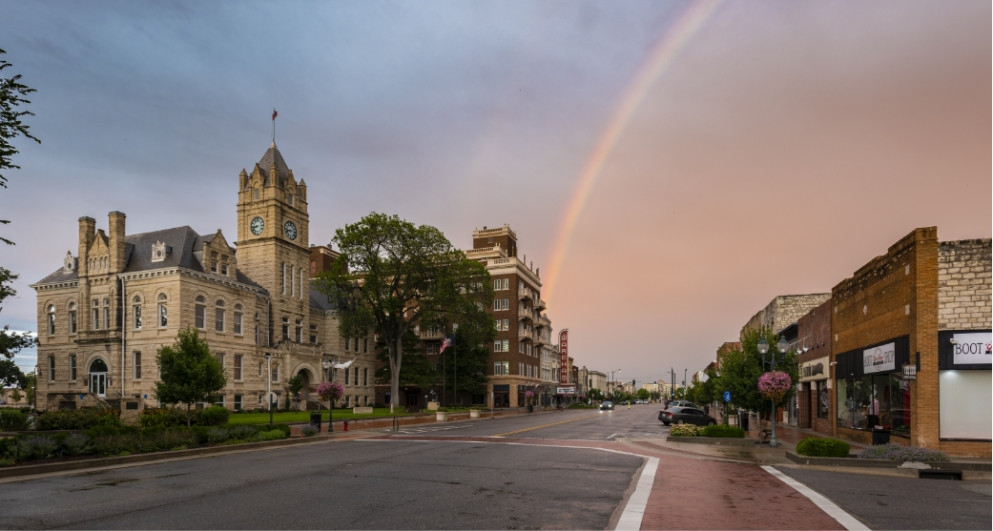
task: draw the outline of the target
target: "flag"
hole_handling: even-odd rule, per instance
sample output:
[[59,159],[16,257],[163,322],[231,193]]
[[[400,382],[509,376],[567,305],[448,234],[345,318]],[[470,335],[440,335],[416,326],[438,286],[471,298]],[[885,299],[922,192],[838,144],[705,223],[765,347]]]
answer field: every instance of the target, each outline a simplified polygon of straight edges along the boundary
[[274,108],[272,115],[272,120],[274,121],[276,119],[277,115],[277,112]]
[[445,349],[453,344],[454,340],[454,337],[446,337],[442,343],[439,352],[439,354],[444,352]]

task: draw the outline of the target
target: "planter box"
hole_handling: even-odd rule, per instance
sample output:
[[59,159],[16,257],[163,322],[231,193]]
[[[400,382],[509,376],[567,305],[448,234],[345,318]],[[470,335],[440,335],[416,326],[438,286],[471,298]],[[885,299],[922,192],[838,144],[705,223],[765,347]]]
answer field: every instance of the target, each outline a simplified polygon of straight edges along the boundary
[[472,409],[474,410],[470,410],[470,418],[479,418],[481,413],[480,410],[478,410]]
[[442,412],[438,411],[440,412],[436,412],[436,420],[439,421],[446,421],[447,419],[447,412]]

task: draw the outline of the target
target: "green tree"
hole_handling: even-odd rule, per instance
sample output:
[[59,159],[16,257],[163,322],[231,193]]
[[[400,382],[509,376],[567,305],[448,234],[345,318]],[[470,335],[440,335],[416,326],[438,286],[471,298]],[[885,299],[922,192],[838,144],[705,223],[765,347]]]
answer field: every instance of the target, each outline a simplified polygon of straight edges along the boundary
[[211,353],[206,340],[200,337],[196,329],[189,328],[179,332],[176,343],[171,346],[163,346],[158,350],[157,359],[160,370],[160,381],[155,384],[156,394],[159,401],[166,404],[186,403],[187,407],[187,425],[191,425],[192,407],[196,402],[209,402],[212,395],[226,386],[226,381],[221,364]]
[[443,314],[446,319],[453,319],[456,330],[453,345],[442,351],[441,368],[445,371],[443,382],[447,389],[472,395],[484,392],[487,379],[487,369],[491,344],[496,336],[495,323],[492,316],[484,309],[492,306],[492,299],[486,299],[486,294],[484,289],[478,294],[479,304],[463,304],[459,312],[450,311]]
[[486,268],[477,261],[467,259],[462,252],[454,248],[438,229],[427,225],[418,226],[394,216],[374,212],[336,232],[333,241],[340,247],[341,255],[316,282],[317,288],[329,297],[339,316],[341,334],[345,337],[375,333],[384,344],[391,383],[391,412],[399,405],[399,387],[405,349],[404,338],[418,325],[437,325],[474,311],[470,308],[492,300],[492,288]]
[[636,395],[637,399],[642,400],[647,400],[650,396],[650,391],[644,388],[641,388],[636,391]]
[[[12,162],[13,156],[19,152],[10,141],[19,136],[23,136],[40,144],[40,140],[30,134],[28,126],[21,121],[24,116],[33,116],[32,111],[18,110],[19,105],[31,103],[24,97],[36,90],[20,83],[21,74],[10,77],[0,77],[0,188],[7,188],[7,178],[3,172],[8,169],[16,169],[20,167]],[[6,52],[0,48],[0,73],[12,66],[3,56]],[[9,240],[0,236],[0,241],[9,244],[14,244]],[[10,220],[0,219],[0,224],[7,224]]]
[[[9,326],[5,326],[0,332],[0,384],[4,387],[15,385],[23,389],[26,384],[25,376],[13,360],[16,354],[21,350],[36,345],[36,340],[28,334],[9,330]],[[18,277],[5,268],[0,267],[0,303],[8,297],[15,295],[16,291],[9,284]]]
[[[758,388],[758,380],[761,375],[771,369],[772,354],[776,356],[776,370],[788,373],[793,382],[797,381],[798,374],[797,357],[795,350],[791,350],[784,355],[778,352],[776,345],[779,338],[768,328],[746,330],[743,334],[741,348],[728,352],[721,361],[720,376],[716,377],[715,389],[719,394],[726,390],[731,392],[731,406],[767,413],[771,410],[770,401],[760,395]],[[765,357],[765,367],[757,346],[760,338],[765,338],[771,347]],[[795,392],[795,388],[784,397],[783,402],[789,399]]]

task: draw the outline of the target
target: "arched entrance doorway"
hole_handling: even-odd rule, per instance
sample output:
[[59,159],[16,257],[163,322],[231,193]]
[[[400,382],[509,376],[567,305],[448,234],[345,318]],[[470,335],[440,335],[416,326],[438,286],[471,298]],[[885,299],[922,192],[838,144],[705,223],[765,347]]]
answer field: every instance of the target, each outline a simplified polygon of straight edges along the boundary
[[90,365],[88,370],[89,378],[89,392],[101,397],[106,397],[107,384],[108,378],[108,368],[105,362],[101,359],[95,359]]

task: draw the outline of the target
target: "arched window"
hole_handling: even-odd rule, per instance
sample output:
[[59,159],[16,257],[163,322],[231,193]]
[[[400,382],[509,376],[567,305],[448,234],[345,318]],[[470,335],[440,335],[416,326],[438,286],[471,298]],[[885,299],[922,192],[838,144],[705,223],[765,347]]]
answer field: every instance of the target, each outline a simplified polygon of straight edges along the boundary
[[141,304],[141,297],[137,295],[132,298],[132,307],[133,329],[138,330],[142,329]]
[[69,333],[74,335],[77,331],[77,314],[76,303],[70,302],[68,306],[68,313]]
[[241,304],[236,304],[234,307],[234,312],[233,333],[240,335],[243,333],[242,325],[243,317],[243,309]]
[[55,335],[55,305],[49,305],[47,311],[47,326],[49,335]]
[[167,297],[166,293],[160,293],[158,296],[158,327],[166,327],[168,322]]
[[225,301],[218,299],[215,304],[215,330],[219,332],[223,332],[225,328]]
[[205,326],[206,299],[202,296],[197,296],[195,300],[195,328],[203,330]]

